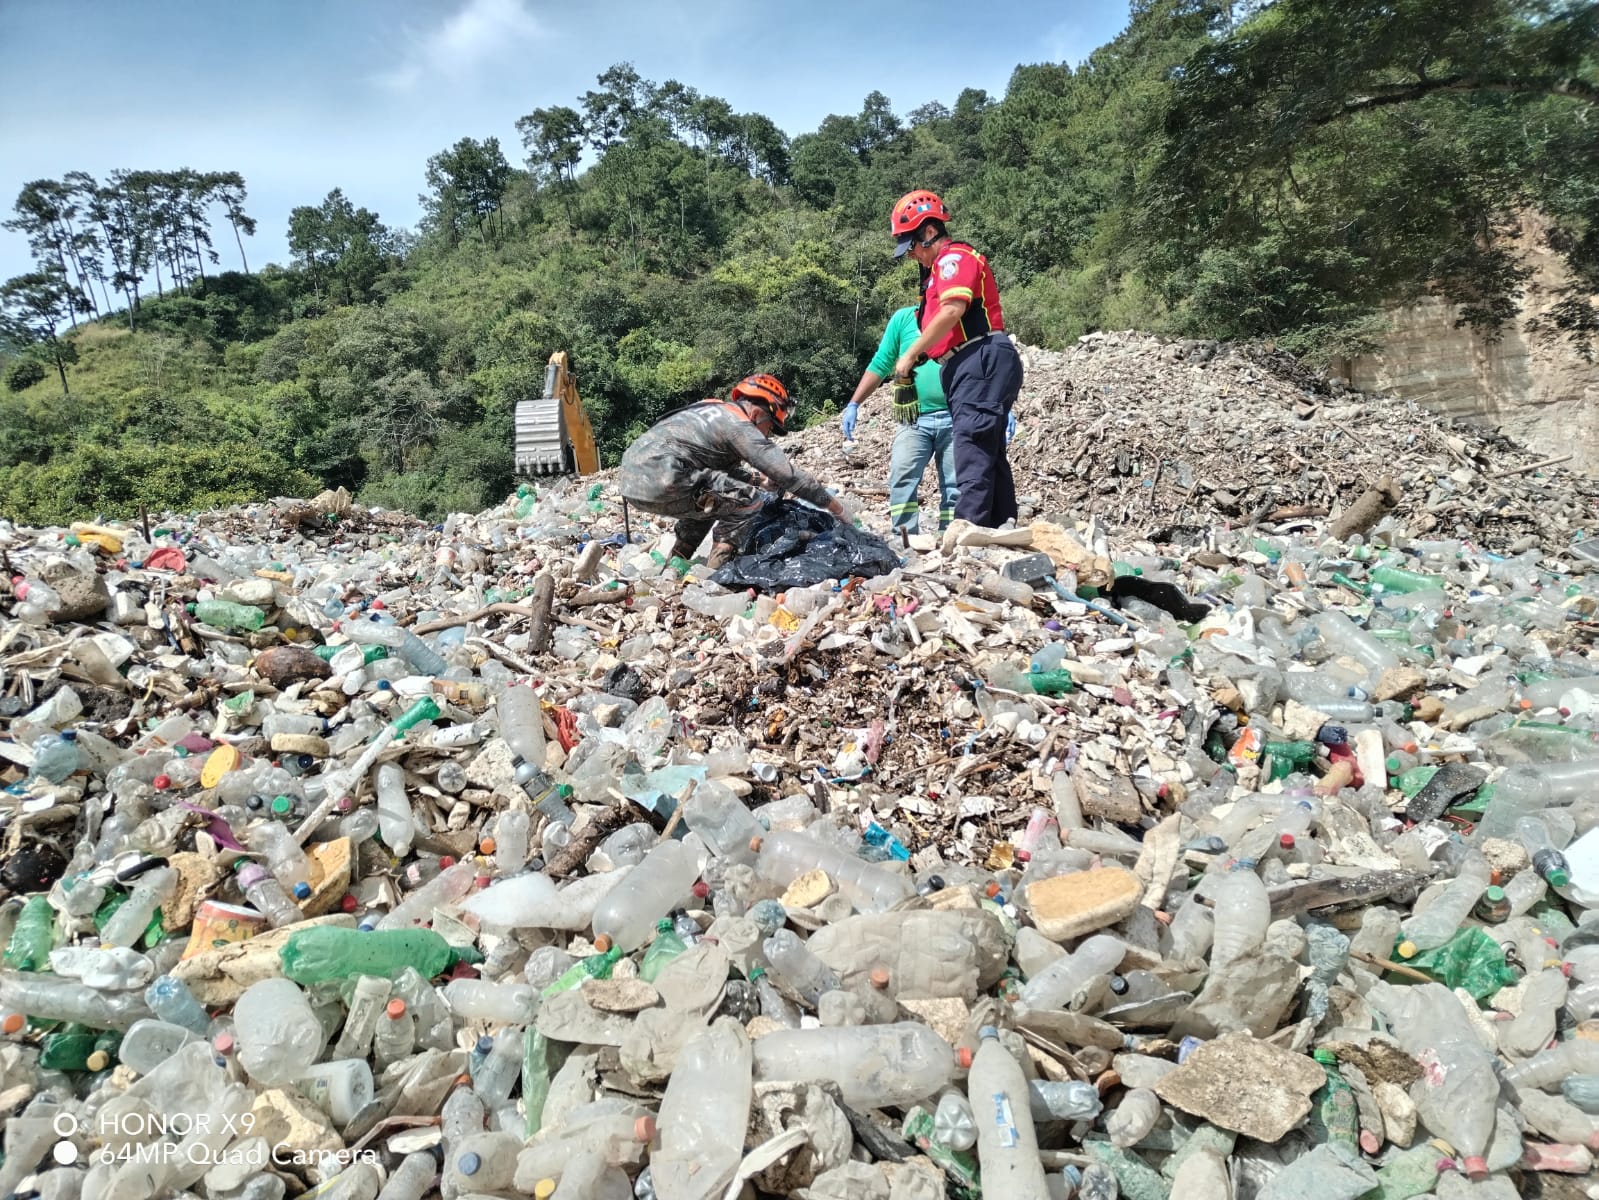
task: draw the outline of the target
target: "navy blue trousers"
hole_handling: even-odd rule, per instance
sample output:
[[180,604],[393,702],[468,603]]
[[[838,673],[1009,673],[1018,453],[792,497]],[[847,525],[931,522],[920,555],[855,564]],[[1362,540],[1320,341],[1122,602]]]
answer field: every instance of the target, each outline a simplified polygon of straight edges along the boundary
[[946,362],[941,370],[941,382],[950,407],[954,432],[955,469],[960,493],[954,517],[993,529],[1018,516],[1015,489],[1006,453],[1005,432],[1008,417],[1020,391],[1023,374],[1019,353],[1007,336],[995,336],[984,339]]

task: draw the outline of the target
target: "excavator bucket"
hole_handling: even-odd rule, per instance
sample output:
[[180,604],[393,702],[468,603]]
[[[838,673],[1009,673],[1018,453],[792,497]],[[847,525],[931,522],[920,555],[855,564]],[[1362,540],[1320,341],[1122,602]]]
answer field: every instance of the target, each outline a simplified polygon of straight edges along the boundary
[[518,402],[515,411],[514,465],[517,475],[591,474],[599,470],[599,458],[591,424],[579,397],[566,352],[557,350],[549,359],[542,397],[536,400]]

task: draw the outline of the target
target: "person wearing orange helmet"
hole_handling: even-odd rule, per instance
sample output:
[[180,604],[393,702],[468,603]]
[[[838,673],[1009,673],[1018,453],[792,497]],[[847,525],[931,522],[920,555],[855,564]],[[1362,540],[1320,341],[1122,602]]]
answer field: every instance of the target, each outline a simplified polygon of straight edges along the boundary
[[969,244],[954,240],[948,232],[949,212],[939,196],[923,188],[906,193],[891,209],[891,231],[896,241],[895,257],[910,255],[920,267],[919,335],[900,355],[893,368],[896,379],[909,379],[917,365],[928,358],[940,364],[940,380],[949,405],[954,433],[954,456],[959,494],[954,517],[994,529],[1018,517],[1014,484],[1006,453],[1007,427],[1022,384],[1021,358],[1004,325],[997,285],[987,259]]
[[843,519],[848,515],[845,505],[812,476],[794,467],[770,438],[785,433],[795,406],[783,384],[771,374],[750,375],[733,387],[728,399],[710,398],[667,414],[629,446],[623,456],[618,479],[619,491],[632,507],[678,519],[672,557],[690,558],[709,532],[714,538],[707,564],[712,570],[724,564],[741,546],[749,525],[774,493],[790,493]]

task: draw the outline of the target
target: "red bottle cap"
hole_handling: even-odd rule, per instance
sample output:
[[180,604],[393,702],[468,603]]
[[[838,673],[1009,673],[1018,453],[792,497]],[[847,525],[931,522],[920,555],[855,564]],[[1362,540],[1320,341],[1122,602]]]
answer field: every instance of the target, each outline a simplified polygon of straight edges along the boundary
[[973,1059],[973,1051],[968,1047],[960,1047],[957,1053],[957,1059],[958,1063],[962,1069],[970,1069]]
[[163,773],[156,776],[152,782],[152,786],[159,791],[163,791],[168,789],[172,786],[172,781],[169,775]]
[[593,944],[596,950],[603,954],[612,948],[613,942],[609,935],[601,934],[594,939]]
[[657,1124],[654,1117],[646,1114],[636,1119],[634,1126],[634,1139],[642,1144],[653,1143],[657,1129]]
[[1489,1177],[1489,1170],[1484,1156],[1466,1156],[1463,1161],[1465,1173],[1472,1181],[1483,1181]]
[[883,967],[875,967],[870,974],[870,982],[873,987],[879,989],[886,989],[890,981],[890,975],[887,969]]
[[19,1013],[8,1013],[0,1024],[0,1030],[9,1037],[18,1033],[26,1026],[26,1017]]
[[1293,849],[1296,843],[1294,835],[1290,833],[1284,832],[1279,836],[1279,844],[1281,848],[1286,850]]
[[1362,1151],[1369,1155],[1375,1155],[1381,1149],[1381,1139],[1371,1129],[1362,1129],[1359,1140]]
[[691,891],[695,897],[704,900],[710,893],[710,889],[708,884],[702,880],[695,883]]
[[404,1000],[399,998],[389,1000],[385,1010],[388,1017],[392,1019],[398,1019],[404,1016],[406,1011],[406,1004]]
[[439,858],[439,865],[441,870],[446,869],[455,865],[456,861],[453,856],[446,855]]
[[213,1048],[217,1053],[225,1056],[233,1053],[235,1048],[235,1041],[231,1034],[225,1032],[217,1035],[213,1043]]
[[359,902],[353,894],[347,893],[340,899],[340,908],[346,913],[353,913],[359,908]]

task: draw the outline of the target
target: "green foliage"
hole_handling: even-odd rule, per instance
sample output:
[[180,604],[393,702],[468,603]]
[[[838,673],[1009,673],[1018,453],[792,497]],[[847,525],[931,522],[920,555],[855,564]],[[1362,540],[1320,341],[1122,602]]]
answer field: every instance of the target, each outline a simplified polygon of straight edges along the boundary
[[212,216],[249,235],[242,179],[231,173],[116,171],[103,184],[78,171],[25,186],[12,223],[33,244],[39,269],[6,285],[0,335],[0,513],[50,521],[144,504],[189,507],[334,486],[430,516],[492,503],[510,490],[513,406],[541,395],[548,356],[567,350],[607,467],[652,420],[760,370],[778,374],[798,401],[797,425],[831,417],[853,388],[891,311],[916,299],[915,266],[890,257],[886,212],[911,187],[937,189],[951,206],[953,232],[987,254],[1000,284],[1007,326],[1028,343],[1061,348],[1088,330],[1135,327],[1202,337],[1269,338],[1316,361],[1372,346],[1387,305],[1432,293],[1457,303],[1462,319],[1491,330],[1514,312],[1525,272],[1508,235],[1528,208],[1540,211],[1573,282],[1543,320],[1543,334],[1579,340],[1599,332],[1599,143],[1591,128],[1599,93],[1599,3],[1566,0],[1134,0],[1128,29],[1083,62],[1018,65],[1002,98],[975,89],[906,110],[875,90],[791,140],[768,119],[674,79],[657,84],[619,63],[568,104],[541,106],[516,121],[527,159],[513,167],[495,139],[462,138],[428,160],[421,232],[393,230],[337,190],[289,215],[290,266],[209,275]]
[[13,361],[5,373],[5,385],[8,391],[20,392],[45,379],[47,375],[46,367],[37,358],[23,357]]

